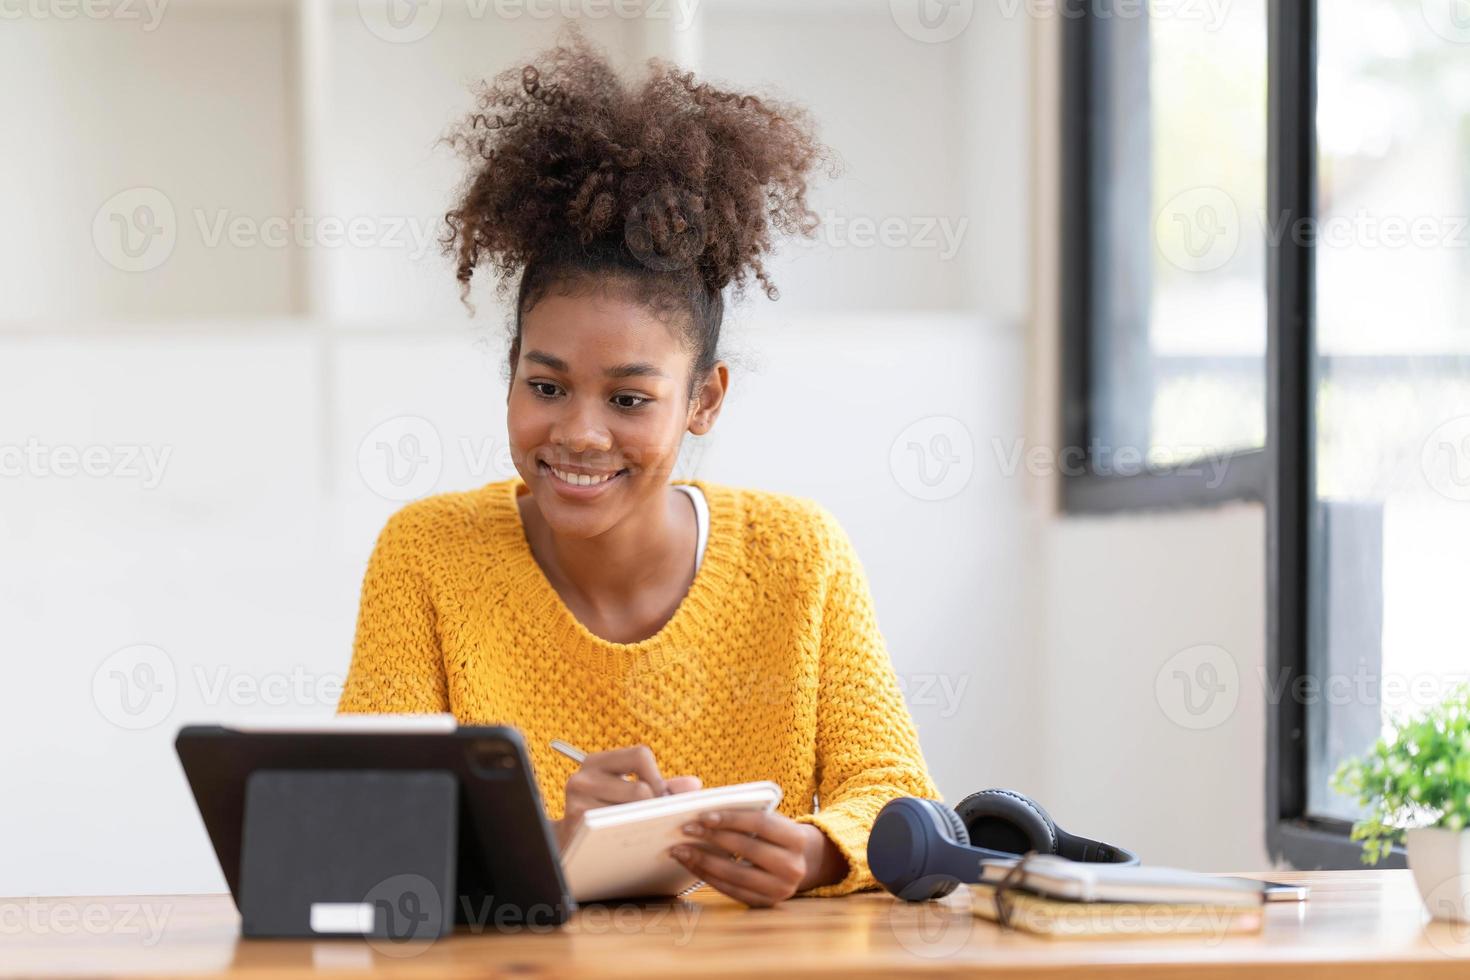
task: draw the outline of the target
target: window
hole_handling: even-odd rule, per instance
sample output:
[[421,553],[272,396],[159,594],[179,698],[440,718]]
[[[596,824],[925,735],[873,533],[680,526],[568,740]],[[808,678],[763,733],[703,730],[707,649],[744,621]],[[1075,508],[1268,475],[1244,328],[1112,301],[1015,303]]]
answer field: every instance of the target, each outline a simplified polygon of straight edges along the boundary
[[[1470,20],[1464,0],[1243,0],[1221,7],[1217,21],[1187,14],[1196,5],[1064,2],[1063,413],[1066,445],[1085,447],[1085,465],[1063,479],[1064,505],[1073,512],[1201,503],[1256,495],[1266,501],[1268,530],[1267,757],[1268,848],[1300,867],[1357,867],[1362,849],[1347,837],[1356,807],[1329,787],[1329,778],[1343,758],[1365,751],[1395,716],[1420,711],[1470,675],[1457,628],[1464,584],[1470,581],[1470,104]],[[1148,464],[1124,473],[1119,452]],[[1229,461],[1222,478],[1198,462]]]
[[1273,175],[1285,232],[1273,264],[1271,459],[1275,490],[1270,500],[1271,622],[1268,668],[1279,678],[1311,681],[1269,704],[1272,771],[1268,783],[1270,849],[1300,866],[1357,866],[1360,848],[1344,836],[1358,811],[1327,784],[1341,759],[1365,751],[1393,717],[1420,712],[1470,676],[1470,664],[1457,644],[1460,596],[1470,575],[1470,189],[1470,93],[1464,77],[1470,20],[1455,21],[1444,5],[1359,0],[1338,4],[1281,4],[1273,76]]
[[1064,504],[1074,512],[1210,502],[1263,493],[1265,420],[1267,67],[1266,0],[1243,0],[1208,11],[1206,5],[1093,1],[1064,3],[1064,246],[1064,444],[1085,450],[1071,468],[1062,459]]
[[1308,564],[1308,666],[1324,696],[1307,702],[1307,814],[1347,819],[1357,816],[1350,802],[1329,789],[1326,781],[1343,757],[1363,752],[1395,713],[1423,711],[1468,675],[1459,612],[1470,573],[1470,232],[1470,86],[1466,75],[1470,20],[1458,44],[1413,7],[1384,0],[1361,0],[1353,4],[1321,4],[1318,15],[1317,212],[1314,255],[1316,306],[1309,397],[1314,406]]

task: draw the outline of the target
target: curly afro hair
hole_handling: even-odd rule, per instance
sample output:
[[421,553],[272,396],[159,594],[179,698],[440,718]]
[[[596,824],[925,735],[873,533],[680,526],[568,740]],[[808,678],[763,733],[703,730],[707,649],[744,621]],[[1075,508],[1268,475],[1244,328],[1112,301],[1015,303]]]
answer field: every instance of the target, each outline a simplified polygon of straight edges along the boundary
[[518,357],[521,318],[551,287],[564,292],[613,282],[661,314],[681,316],[695,357],[690,388],[713,367],[727,284],[739,295],[753,279],[772,300],[779,295],[762,262],[779,233],[811,235],[819,222],[807,204],[807,178],[820,164],[837,173],[826,147],[816,140],[807,112],[796,105],[717,89],[659,59],[649,60],[647,76],[636,87],[627,85],[575,28],[530,64],[503,72],[477,90],[476,108],[444,137],[469,163],[469,172],[455,207],[446,214],[445,253],[455,258],[462,299],[468,307],[471,280],[478,267],[490,266],[502,297],[518,281],[511,368]]

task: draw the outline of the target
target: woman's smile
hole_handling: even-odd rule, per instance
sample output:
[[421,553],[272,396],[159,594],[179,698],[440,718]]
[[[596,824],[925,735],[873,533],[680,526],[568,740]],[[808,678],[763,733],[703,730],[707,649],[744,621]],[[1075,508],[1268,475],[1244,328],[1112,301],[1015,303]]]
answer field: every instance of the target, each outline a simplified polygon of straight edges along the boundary
[[609,473],[592,474],[584,472],[574,472],[553,467],[544,460],[537,460],[537,473],[559,494],[568,499],[577,500],[589,500],[600,496],[611,489],[628,474],[628,470],[624,469]]

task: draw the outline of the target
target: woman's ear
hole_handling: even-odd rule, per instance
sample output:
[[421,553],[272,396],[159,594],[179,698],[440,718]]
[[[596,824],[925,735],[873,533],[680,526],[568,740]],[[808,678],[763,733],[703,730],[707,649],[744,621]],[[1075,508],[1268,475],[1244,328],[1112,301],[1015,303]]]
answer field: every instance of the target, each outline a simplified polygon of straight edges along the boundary
[[704,435],[711,429],[719,413],[729,385],[729,372],[725,362],[717,361],[696,390],[695,398],[691,402],[688,430],[695,435]]

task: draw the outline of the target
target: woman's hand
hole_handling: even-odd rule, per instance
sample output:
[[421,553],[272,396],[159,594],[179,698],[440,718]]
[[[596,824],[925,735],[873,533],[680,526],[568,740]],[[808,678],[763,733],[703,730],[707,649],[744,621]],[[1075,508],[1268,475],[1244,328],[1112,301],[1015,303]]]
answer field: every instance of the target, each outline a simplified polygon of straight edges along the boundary
[[813,825],[801,824],[776,812],[740,811],[717,811],[703,814],[698,821],[685,826],[685,832],[700,841],[698,845],[681,844],[671,849],[671,855],[689,870],[717,890],[749,906],[768,907],[805,890],[841,880],[847,873],[847,861],[825,833]]
[[696,776],[676,776],[666,780],[661,776],[651,751],[643,744],[588,755],[579,769],[570,776],[566,784],[564,817],[553,824],[559,849],[564,849],[587,809],[699,789],[702,784]]

